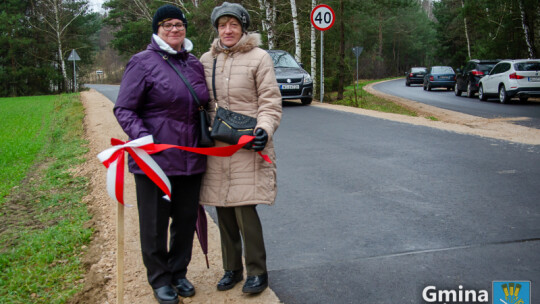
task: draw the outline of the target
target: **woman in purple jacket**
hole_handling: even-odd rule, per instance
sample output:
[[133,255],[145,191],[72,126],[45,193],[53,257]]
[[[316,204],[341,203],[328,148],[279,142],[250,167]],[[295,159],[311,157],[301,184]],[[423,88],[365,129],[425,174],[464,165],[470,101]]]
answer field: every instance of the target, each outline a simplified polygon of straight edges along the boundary
[[[132,140],[152,134],[156,143],[196,147],[200,136],[198,124],[198,106],[184,83],[163,57],[163,53],[188,80],[196,93],[202,105],[206,104],[209,98],[202,65],[195,56],[189,53],[194,46],[186,36],[187,21],[181,10],[171,4],[158,8],[153,18],[153,33],[152,40],[147,49],[133,56],[127,65],[121,84],[118,98],[114,108],[114,113],[122,128]],[[185,297],[192,296],[195,292],[193,285],[186,279],[187,267],[191,259],[192,247],[197,216],[201,178],[206,168],[206,160],[205,156],[175,149],[170,149],[152,156],[168,177],[171,183],[171,202],[163,199],[164,194],[142,171],[130,157],[129,162],[130,172],[135,174],[143,262],[147,269],[148,280],[159,303],[175,304],[179,302],[178,295]],[[170,241],[168,238],[169,218],[173,219],[170,228]]]

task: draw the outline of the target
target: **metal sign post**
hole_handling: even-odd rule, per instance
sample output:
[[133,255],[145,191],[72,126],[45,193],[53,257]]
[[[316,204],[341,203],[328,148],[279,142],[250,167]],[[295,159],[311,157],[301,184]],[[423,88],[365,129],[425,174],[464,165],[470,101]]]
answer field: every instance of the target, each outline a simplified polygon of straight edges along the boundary
[[98,83],[100,83],[101,85],[102,81],[103,71],[101,70],[97,70],[96,73],[98,79]]
[[323,62],[324,56],[323,57],[324,51],[324,42],[323,44],[324,38],[324,33],[325,32],[321,31],[321,41],[320,50],[321,48],[320,55],[321,53],[320,58],[320,101],[322,104],[324,97],[324,66]]
[[355,47],[353,47],[352,50],[356,57],[356,86],[358,86],[358,58],[362,52],[363,51],[363,47],[357,46]]
[[324,4],[317,5],[312,11],[310,17],[312,25],[317,29],[321,31],[321,41],[320,62],[321,66],[320,71],[321,76],[320,77],[320,102],[323,103],[324,93],[324,67],[323,63],[324,53],[324,46],[323,39],[324,41],[324,36],[323,32],[331,28],[335,21],[335,14],[331,7]]
[[81,59],[77,53],[73,48],[72,51],[69,56],[67,60],[69,61],[73,61],[74,80],[74,91],[77,92],[77,88],[76,71],[76,66],[75,62]]

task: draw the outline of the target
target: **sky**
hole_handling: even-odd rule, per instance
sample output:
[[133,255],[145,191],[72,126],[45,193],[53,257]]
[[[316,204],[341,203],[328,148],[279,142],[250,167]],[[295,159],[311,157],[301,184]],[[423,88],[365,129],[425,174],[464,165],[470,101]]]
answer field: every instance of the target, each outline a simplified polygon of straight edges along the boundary
[[96,12],[101,12],[104,10],[101,7],[101,6],[104,1],[105,0],[88,0],[89,5],[92,10]]

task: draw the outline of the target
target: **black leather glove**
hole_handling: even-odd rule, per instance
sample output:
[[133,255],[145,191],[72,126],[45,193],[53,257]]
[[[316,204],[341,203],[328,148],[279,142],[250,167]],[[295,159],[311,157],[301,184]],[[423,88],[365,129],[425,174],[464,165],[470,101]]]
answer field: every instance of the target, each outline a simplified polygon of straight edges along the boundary
[[254,133],[255,137],[252,143],[252,149],[255,151],[262,151],[265,147],[267,143],[268,139],[268,135],[266,131],[260,128],[258,128]]

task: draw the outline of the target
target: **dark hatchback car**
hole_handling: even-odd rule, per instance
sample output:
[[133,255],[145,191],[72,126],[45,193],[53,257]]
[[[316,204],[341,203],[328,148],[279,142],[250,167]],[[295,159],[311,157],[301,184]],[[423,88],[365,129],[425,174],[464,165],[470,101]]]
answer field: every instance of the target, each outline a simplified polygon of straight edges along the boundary
[[290,99],[300,99],[303,105],[307,105],[312,103],[313,82],[311,77],[293,57],[292,55],[285,51],[281,50],[267,50],[273,60],[276,77],[281,93],[283,100]]
[[427,69],[424,67],[413,67],[407,72],[406,73],[406,83],[405,81],[406,86],[410,86],[412,84],[422,84],[425,74],[427,74]]
[[454,90],[456,96],[461,96],[462,92],[466,92],[467,97],[473,98],[478,91],[479,80],[487,74],[500,60],[483,60],[473,59],[468,62],[463,68],[457,70],[456,78],[456,82]]
[[425,75],[423,85],[423,89],[431,91],[432,88],[441,88],[439,87],[447,88],[449,91],[454,89],[455,83],[455,79],[456,75],[453,69],[449,66],[434,66],[429,69],[427,74]]

